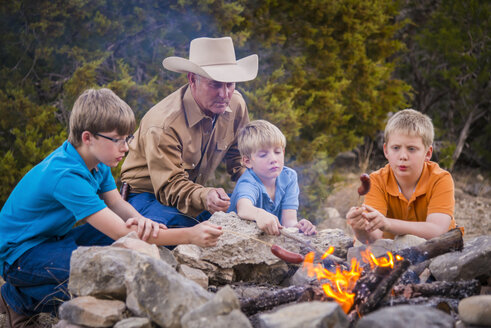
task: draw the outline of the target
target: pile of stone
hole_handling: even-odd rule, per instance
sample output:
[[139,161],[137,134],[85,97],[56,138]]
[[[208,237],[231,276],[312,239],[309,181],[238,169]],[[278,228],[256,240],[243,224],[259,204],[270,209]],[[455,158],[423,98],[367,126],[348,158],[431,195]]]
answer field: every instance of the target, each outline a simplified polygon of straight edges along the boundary
[[[191,245],[179,245],[172,252],[163,247],[158,248],[140,241],[132,233],[107,247],[81,247],[72,254],[69,291],[73,298],[60,307],[60,320],[57,327],[246,327],[348,327],[351,322],[336,302],[315,302],[287,304],[249,318],[241,311],[239,297],[229,285],[239,282],[288,286],[292,284],[308,283],[309,278],[296,266],[288,265],[271,253],[269,244],[277,244],[290,251],[304,253],[308,251],[303,243],[281,236],[268,236],[262,233],[253,222],[241,220],[234,214],[216,213],[210,220],[215,224],[222,226],[224,233],[216,247],[204,249]],[[453,317],[434,306],[408,305],[385,307],[358,320],[357,327],[403,327],[409,322],[422,326],[452,326],[461,319],[470,324],[491,325],[491,295],[481,295],[462,300],[459,305],[460,317]],[[484,236],[469,241],[462,252],[453,252],[434,258],[429,268],[431,274],[441,280],[478,279],[482,281],[491,277],[491,236]],[[335,255],[344,259],[356,255],[357,248],[353,246],[353,239],[338,229],[324,229],[314,236],[297,235],[316,248],[325,250],[330,246],[336,247]],[[376,246],[376,250],[407,247],[406,243],[415,241],[402,239],[394,242],[380,241]]]

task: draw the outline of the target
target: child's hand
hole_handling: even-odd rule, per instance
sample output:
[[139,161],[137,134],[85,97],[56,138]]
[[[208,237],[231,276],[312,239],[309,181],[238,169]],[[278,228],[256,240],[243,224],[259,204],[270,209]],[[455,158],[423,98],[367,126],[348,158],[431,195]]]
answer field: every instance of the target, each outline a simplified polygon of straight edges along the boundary
[[201,247],[209,247],[216,246],[219,238],[223,233],[222,228],[211,223],[205,221],[192,227],[193,230],[191,239],[191,243]]
[[151,234],[153,238],[157,238],[159,232],[161,228],[165,230],[168,228],[163,224],[161,224],[144,217],[139,217],[137,218],[129,218],[126,222],[126,227],[129,228],[133,225],[137,225],[137,236],[142,240],[146,242],[149,238]]
[[359,230],[366,231],[368,224],[368,220],[362,216],[364,209],[363,207],[352,207],[348,212],[346,216],[347,222],[354,230]]
[[257,216],[255,220],[259,228],[260,229],[266,233],[270,235],[279,235],[280,233],[279,229],[281,228],[278,218],[274,215],[265,211],[261,211],[261,213]]
[[382,231],[389,229],[390,221],[382,214],[378,211],[371,207],[367,205],[362,205],[365,210],[362,215],[368,222],[366,229],[367,232],[372,232],[378,229]]
[[312,235],[316,234],[316,227],[309,221],[305,219],[301,219],[295,226],[302,232],[306,235]]

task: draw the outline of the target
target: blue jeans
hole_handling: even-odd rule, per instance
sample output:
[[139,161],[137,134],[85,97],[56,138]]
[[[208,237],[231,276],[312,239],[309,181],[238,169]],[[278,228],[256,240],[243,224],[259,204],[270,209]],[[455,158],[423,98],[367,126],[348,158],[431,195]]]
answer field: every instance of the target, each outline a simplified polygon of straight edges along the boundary
[[43,312],[49,312],[55,315],[58,307],[62,302],[70,298],[67,287],[70,269],[70,260],[72,252],[79,246],[104,246],[112,244],[114,241],[87,223],[72,230],[63,237],[54,237],[28,250],[11,265],[4,263],[4,278],[6,282],[1,289],[2,296],[9,306],[17,313],[30,316]]
[[211,217],[211,213],[204,211],[195,218],[182,213],[176,208],[163,205],[156,199],[154,194],[148,193],[130,193],[128,197],[128,202],[142,215],[156,222],[164,224],[170,228],[175,228],[190,227],[207,220]]

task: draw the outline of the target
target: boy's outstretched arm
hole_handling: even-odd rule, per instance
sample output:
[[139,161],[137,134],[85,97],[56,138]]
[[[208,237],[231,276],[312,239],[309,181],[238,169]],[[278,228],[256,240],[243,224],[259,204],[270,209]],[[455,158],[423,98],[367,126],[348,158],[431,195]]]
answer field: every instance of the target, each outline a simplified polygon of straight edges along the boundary
[[281,214],[282,222],[284,227],[296,227],[302,232],[306,235],[311,235],[316,234],[316,228],[309,220],[303,219],[298,222],[297,215],[297,210],[293,209],[284,209]]
[[102,198],[106,204],[112,211],[126,222],[127,227],[133,225],[137,225],[137,233],[139,238],[145,241],[147,241],[151,234],[156,239],[160,230],[168,228],[163,224],[158,223],[144,217],[130,204],[122,198],[118,191],[115,189],[102,194]]
[[[203,247],[215,246],[219,238],[223,232],[220,227],[207,222],[204,222],[189,228],[160,229],[157,237],[149,236],[147,242],[152,244],[169,246],[183,244],[194,244]],[[111,238],[116,240],[139,228],[135,225],[127,226],[125,222],[115,213],[110,208],[105,208],[87,217],[87,222],[97,229]]]
[[369,233],[379,230],[388,232],[397,235],[411,234],[422,238],[429,239],[439,236],[444,233],[447,232],[451,221],[450,215],[439,213],[432,213],[428,215],[425,222],[418,222],[401,220],[389,218],[386,217],[372,207],[367,205],[363,205],[366,211],[362,215],[368,222],[366,229]]
[[260,229],[268,234],[273,235],[280,235],[279,229],[281,229],[281,226],[277,217],[263,209],[255,207],[250,199],[242,198],[237,201],[236,207],[238,216],[244,219],[255,221]]

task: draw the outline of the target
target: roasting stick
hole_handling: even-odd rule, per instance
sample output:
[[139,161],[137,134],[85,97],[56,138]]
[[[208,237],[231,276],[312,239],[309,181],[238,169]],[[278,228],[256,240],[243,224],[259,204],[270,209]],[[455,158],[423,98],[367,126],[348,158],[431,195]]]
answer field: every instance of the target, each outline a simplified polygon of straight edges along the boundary
[[[280,230],[281,234],[286,237],[296,241],[302,244],[306,247],[314,252],[317,259],[321,259],[324,253],[319,250],[308,242],[307,242],[299,237],[292,234],[283,230]],[[327,258],[338,264],[345,264],[344,260],[334,255],[328,255]]]

